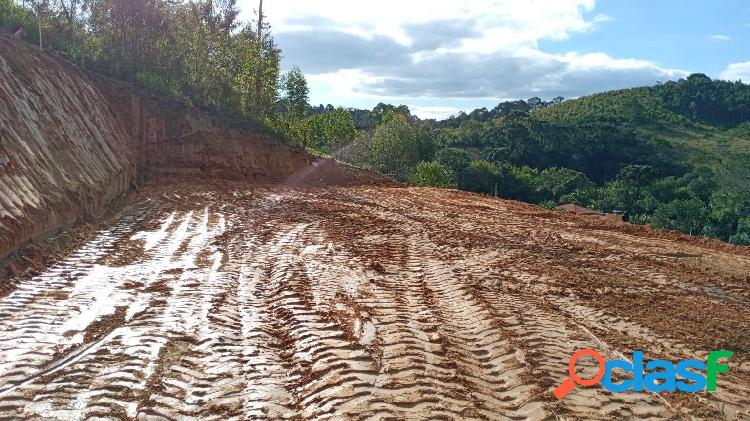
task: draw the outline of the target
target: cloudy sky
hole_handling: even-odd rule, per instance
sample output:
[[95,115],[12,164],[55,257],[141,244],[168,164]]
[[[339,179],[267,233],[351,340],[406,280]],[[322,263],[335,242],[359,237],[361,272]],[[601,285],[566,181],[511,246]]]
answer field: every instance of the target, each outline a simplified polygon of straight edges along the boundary
[[[445,117],[458,111],[496,105],[499,101],[537,96],[546,99],[561,96],[569,98],[606,90],[653,84],[658,81],[677,79],[691,72],[703,72],[713,77],[750,80],[750,0],[578,0],[314,0],[264,0],[264,12],[282,52],[284,70],[298,65],[307,76],[311,90],[311,103],[370,108],[379,102],[409,105],[413,112],[423,117]],[[258,0],[238,0],[245,20],[252,19]]]

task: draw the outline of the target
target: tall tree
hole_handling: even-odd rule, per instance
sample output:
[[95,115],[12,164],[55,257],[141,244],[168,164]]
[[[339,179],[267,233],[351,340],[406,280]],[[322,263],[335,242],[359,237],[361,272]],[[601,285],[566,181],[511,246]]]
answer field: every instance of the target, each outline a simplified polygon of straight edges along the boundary
[[304,74],[299,68],[295,66],[284,76],[283,85],[285,92],[285,111],[287,115],[293,118],[301,118],[305,116],[309,107],[309,89]]
[[43,32],[42,28],[50,7],[50,0],[30,0],[30,4],[32,9],[37,17],[38,25],[39,47],[40,51],[44,50],[43,49]]

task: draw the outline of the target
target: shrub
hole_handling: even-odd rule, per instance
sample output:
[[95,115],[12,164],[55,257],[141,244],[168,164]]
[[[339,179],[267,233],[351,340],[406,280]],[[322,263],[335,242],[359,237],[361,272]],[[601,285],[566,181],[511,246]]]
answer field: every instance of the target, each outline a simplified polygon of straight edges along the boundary
[[458,185],[461,190],[473,192],[492,194],[494,193],[496,184],[498,180],[500,169],[495,165],[487,161],[481,160],[471,162],[469,165],[461,174],[458,181]]
[[682,231],[691,235],[702,231],[706,221],[708,212],[704,203],[697,199],[692,199],[688,200],[676,200],[659,206],[656,210],[651,218],[651,222],[655,227]]
[[446,188],[455,188],[456,184],[452,173],[438,162],[434,161],[429,162],[423,161],[416,166],[415,171],[408,177],[408,183],[417,186],[426,186]]

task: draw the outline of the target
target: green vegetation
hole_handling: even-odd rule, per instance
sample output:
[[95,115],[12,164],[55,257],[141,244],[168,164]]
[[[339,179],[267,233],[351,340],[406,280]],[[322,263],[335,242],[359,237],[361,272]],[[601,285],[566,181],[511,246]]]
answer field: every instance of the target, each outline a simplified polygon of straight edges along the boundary
[[30,0],[24,1],[0,0],[0,28],[15,33],[45,49],[61,50],[74,62],[117,78],[137,83],[159,94],[182,98],[196,105],[238,118],[270,123],[277,100],[277,81],[279,77],[279,54],[267,25],[258,28],[237,21],[238,11],[234,0],[176,2],[168,0]]
[[416,167],[413,173],[409,176],[408,181],[410,184],[418,186],[425,186],[449,188],[455,186],[454,176],[451,171],[447,169],[437,161],[421,161]]
[[[369,165],[416,185],[456,186],[460,189],[535,203],[547,207],[570,202],[608,212],[621,211],[634,223],[648,223],[657,227],[678,230],[688,234],[709,236],[737,244],[750,244],[750,86],[737,82],[715,81],[697,73],[684,80],[648,87],[609,92],[568,101],[557,98],[548,102],[537,99],[501,103],[492,110],[480,109],[441,121],[428,121],[429,126],[410,115],[408,108],[380,104],[372,110],[350,110],[357,124],[366,134],[353,143],[352,153],[343,156],[351,161]],[[415,152],[413,131],[421,130],[422,155]],[[400,116],[396,129],[390,121],[392,115]]]

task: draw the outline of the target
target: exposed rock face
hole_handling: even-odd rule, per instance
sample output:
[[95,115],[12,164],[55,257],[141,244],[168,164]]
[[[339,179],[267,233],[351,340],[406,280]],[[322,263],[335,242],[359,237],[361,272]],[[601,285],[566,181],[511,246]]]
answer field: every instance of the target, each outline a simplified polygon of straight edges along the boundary
[[150,177],[180,175],[242,179],[253,182],[346,184],[387,182],[386,178],[325,161],[320,161],[303,151],[289,147],[261,133],[233,128],[178,101],[155,97],[126,84],[83,72],[63,60],[5,36],[0,36],[0,261],[20,244],[70,225],[81,219],[99,214],[113,201],[139,182]]

